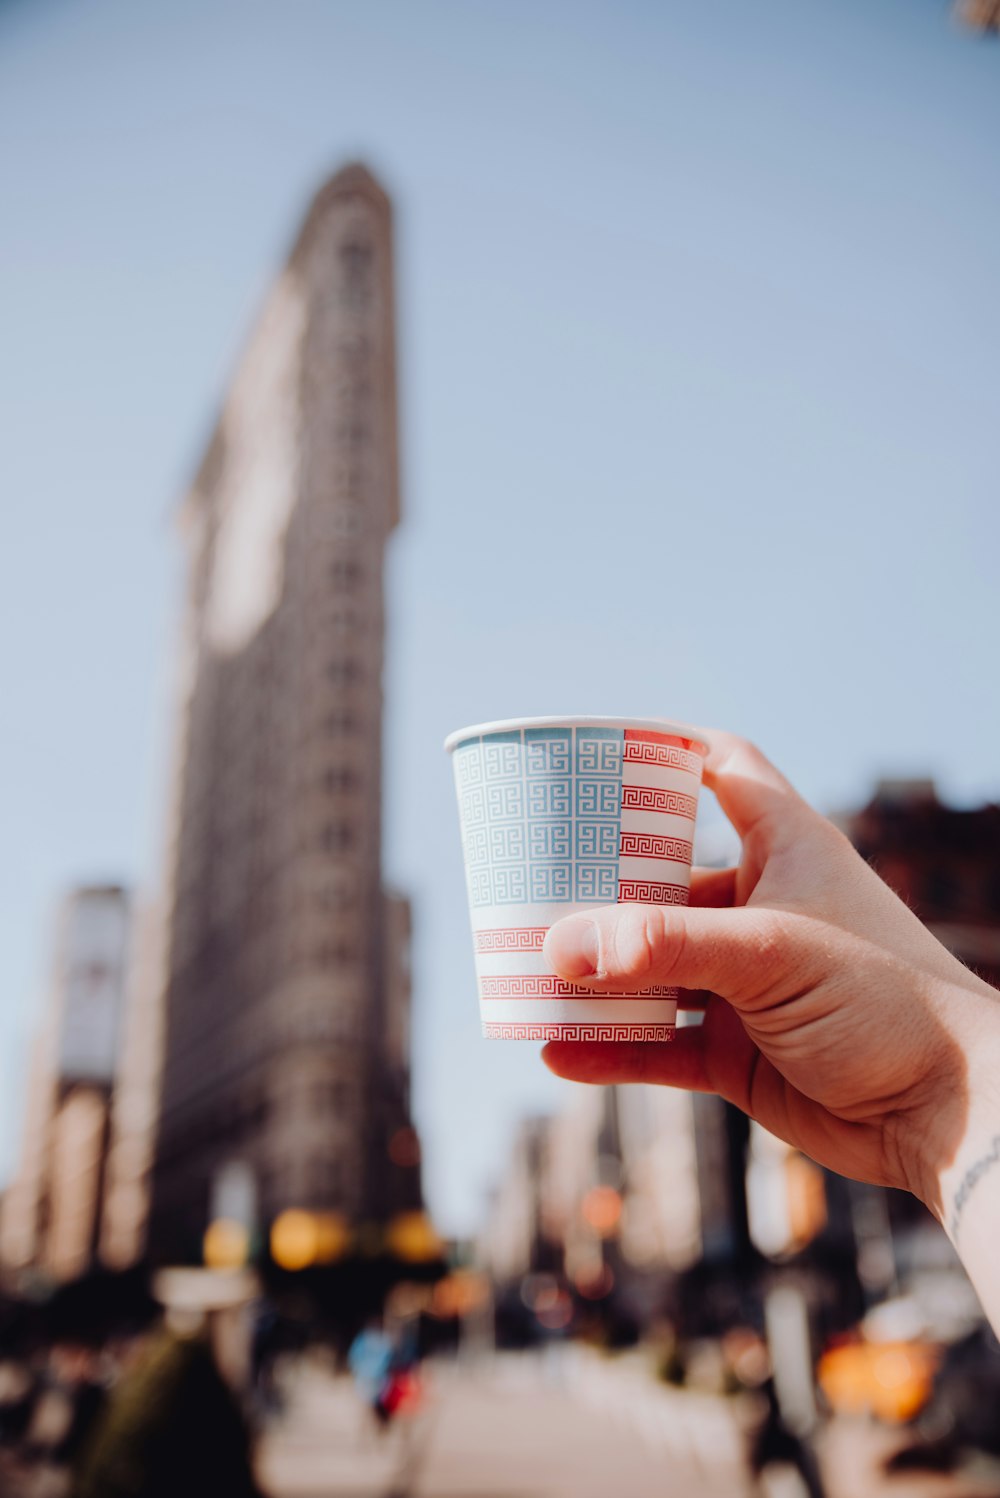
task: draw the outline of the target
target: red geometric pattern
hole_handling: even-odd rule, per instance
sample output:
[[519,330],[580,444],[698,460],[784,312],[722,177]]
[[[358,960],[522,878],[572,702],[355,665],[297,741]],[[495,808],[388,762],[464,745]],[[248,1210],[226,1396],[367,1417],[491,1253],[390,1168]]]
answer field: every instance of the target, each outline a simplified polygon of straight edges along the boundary
[[692,740],[680,735],[669,734],[643,728],[644,729],[625,729],[624,734],[626,740],[643,740],[661,744],[681,747],[695,752],[700,760],[704,760],[707,750],[706,746],[700,741]]
[[626,729],[623,757],[626,762],[637,762],[680,770],[700,776],[703,762],[703,755],[690,749],[689,741],[665,735],[642,735]]
[[513,952],[529,952],[542,950],[547,927],[538,928],[495,928],[474,932],[474,945],[476,953]]
[[668,1042],[674,1040],[674,1025],[630,1023],[608,1025],[548,1023],[509,1023],[483,1022],[482,1031],[484,1038],[502,1040],[559,1040],[577,1042],[585,1041]]
[[624,856],[666,859],[690,864],[692,857],[692,843],[683,839],[647,833],[622,832],[620,839],[620,855]]
[[695,797],[661,788],[640,786],[622,785],[622,810],[638,810],[677,815],[693,821],[696,815],[697,802]]
[[687,905],[689,901],[689,890],[683,885],[644,880],[621,880],[619,886],[618,903],[638,902],[651,904],[672,905]]
[[[479,980],[480,997],[485,1000],[496,999],[530,999],[595,998],[593,990],[548,974],[536,975],[506,975],[482,976]],[[656,985],[626,996],[637,999],[670,998],[675,996],[676,989],[660,985]],[[626,997],[615,994],[615,998]]]

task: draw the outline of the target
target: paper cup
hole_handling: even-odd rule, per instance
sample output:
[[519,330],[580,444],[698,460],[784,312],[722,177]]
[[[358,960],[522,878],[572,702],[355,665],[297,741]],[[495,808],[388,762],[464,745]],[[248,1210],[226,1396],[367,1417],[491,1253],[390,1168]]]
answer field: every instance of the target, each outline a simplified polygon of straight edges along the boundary
[[567,915],[614,903],[688,904],[695,814],[707,746],[676,725],[660,720],[570,717],[521,719],[479,725],[450,734],[445,744],[454,761],[483,1033],[488,1039],[666,1041],[674,1036],[677,989],[660,985],[616,996],[595,996],[583,986],[558,978],[545,963],[541,949],[548,926]]

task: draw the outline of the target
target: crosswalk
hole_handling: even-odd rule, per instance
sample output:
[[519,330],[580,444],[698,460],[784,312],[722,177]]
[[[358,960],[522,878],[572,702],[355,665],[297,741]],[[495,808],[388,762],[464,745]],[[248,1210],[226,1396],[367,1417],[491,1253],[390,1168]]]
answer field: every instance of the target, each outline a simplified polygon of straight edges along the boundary
[[[403,1491],[421,1495],[451,1491],[444,1479],[450,1466],[467,1458],[474,1468],[479,1443],[504,1450],[504,1462],[530,1466],[530,1454],[550,1420],[552,1439],[571,1465],[581,1435],[647,1471],[659,1470],[689,1493],[693,1481],[705,1495],[725,1493],[726,1498],[744,1498],[748,1494],[743,1437],[731,1402],[656,1384],[646,1367],[627,1358],[605,1359],[588,1349],[568,1344],[531,1352],[434,1365],[427,1370],[427,1395],[423,1412],[409,1426],[380,1436],[347,1379],[307,1369],[292,1374],[288,1413],[261,1449],[259,1471],[266,1488],[278,1498],[308,1498],[344,1493],[375,1498]],[[548,1492],[525,1470],[526,1491]],[[510,1423],[510,1440],[497,1436],[496,1419]],[[463,1493],[473,1492],[463,1475]]]
[[600,1412],[619,1429],[636,1435],[651,1451],[669,1453],[716,1473],[721,1466],[731,1465],[736,1472],[744,1469],[745,1442],[738,1401],[673,1387],[654,1380],[646,1364],[624,1358],[609,1359],[580,1345],[567,1345],[561,1373],[566,1387],[583,1406]]

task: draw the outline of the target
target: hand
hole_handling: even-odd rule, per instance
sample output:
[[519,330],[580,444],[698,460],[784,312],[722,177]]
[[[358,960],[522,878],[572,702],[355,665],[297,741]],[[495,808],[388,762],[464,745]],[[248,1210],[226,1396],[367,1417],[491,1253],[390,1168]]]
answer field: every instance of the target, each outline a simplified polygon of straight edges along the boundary
[[608,907],[557,922],[546,937],[545,956],[556,973],[603,994],[666,983],[690,990],[686,1002],[705,1005],[702,1026],[682,1027],[669,1044],[551,1042],[542,1053],[547,1065],[561,1077],[595,1083],[650,1082],[719,1093],[783,1139],[830,1168],[859,1179],[910,1189],[942,1215],[942,1179],[968,1131],[970,1107],[979,1098],[997,1099],[1000,1073],[1000,996],[947,952],[826,819],[810,808],[755,747],[732,736],[711,732],[705,779],[743,841],[738,869],[694,872],[690,908],[629,905]]

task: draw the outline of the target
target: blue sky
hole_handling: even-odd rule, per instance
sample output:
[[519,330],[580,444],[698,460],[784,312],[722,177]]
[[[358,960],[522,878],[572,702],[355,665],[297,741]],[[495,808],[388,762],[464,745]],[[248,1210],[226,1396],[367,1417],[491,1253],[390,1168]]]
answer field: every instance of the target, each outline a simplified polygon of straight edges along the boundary
[[169,518],[193,470],[247,329],[315,186],[344,160],[362,155],[383,178],[397,202],[404,521],[390,555],[387,872],[416,901],[416,1099],[432,1206],[446,1230],[470,1228],[518,1112],[557,1105],[567,1086],[545,1076],[531,1047],[479,1041],[445,731],[484,718],[557,711],[669,715],[728,726],[756,737],[820,806],[855,804],[879,773],[934,773],[953,799],[1000,798],[997,632],[1000,160],[1000,50],[956,27],[943,0],[757,0],[504,3],[256,3],[0,2],[0,482],[5,520],[0,559],[0,666],[5,694],[0,758],[0,1181],[16,1156],[27,1045],[44,985],[52,902],[69,882],[155,874],[181,559]]

